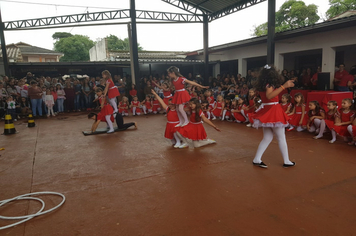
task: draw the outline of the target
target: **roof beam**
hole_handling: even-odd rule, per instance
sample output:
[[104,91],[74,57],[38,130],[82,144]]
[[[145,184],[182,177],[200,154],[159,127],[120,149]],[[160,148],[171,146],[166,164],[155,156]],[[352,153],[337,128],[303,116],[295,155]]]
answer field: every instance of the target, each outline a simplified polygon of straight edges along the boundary
[[268,0],[249,0],[247,1],[240,1],[237,3],[223,9],[219,11],[209,14],[209,21],[213,21],[214,20],[222,17],[233,13],[252,6],[263,2]]
[[[12,30],[28,28],[52,26],[56,25],[73,24],[110,20],[129,19],[130,17],[130,9],[125,9],[123,10],[119,10],[99,12],[78,14],[60,16],[32,19],[4,22],[4,30]],[[175,13],[161,12],[141,10],[136,10],[136,15],[137,19],[154,20],[160,21],[179,22],[203,22],[203,16],[198,14],[187,14]]]
[[162,0],[162,1],[170,4],[181,9],[193,14],[208,14],[213,13],[205,9],[200,6],[195,4],[189,3],[187,1],[177,0]]

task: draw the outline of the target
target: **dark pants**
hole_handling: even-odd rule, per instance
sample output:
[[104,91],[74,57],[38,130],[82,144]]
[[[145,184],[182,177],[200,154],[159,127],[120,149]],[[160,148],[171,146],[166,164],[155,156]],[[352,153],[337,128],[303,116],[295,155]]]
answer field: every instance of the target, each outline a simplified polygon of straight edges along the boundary
[[116,122],[119,129],[126,129],[130,127],[135,125],[136,124],[132,122],[124,124],[123,118],[121,114],[118,113],[116,116]]

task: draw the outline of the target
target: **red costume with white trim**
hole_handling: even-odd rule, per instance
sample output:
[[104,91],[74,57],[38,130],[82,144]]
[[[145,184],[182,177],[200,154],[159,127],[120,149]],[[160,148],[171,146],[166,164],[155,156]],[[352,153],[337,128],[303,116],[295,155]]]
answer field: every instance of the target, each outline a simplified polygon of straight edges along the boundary
[[104,101],[104,105],[102,109],[101,107],[101,111],[100,111],[97,116],[97,120],[101,120],[101,121],[105,120],[105,116],[110,115],[112,115],[114,110],[113,109],[111,105],[107,103],[106,99],[107,98],[103,96],[103,95],[99,97],[99,103],[102,104],[103,99]]
[[166,105],[168,105],[169,99],[171,99],[173,97],[171,93],[171,91],[163,91],[164,99],[163,100]]
[[[335,124],[334,123],[326,122],[326,124],[330,130],[335,130],[335,132],[339,135],[343,137],[350,137],[350,133],[347,130],[348,125],[335,126]],[[351,121],[354,117],[355,115],[355,113],[351,111],[345,112],[344,112],[340,110],[340,112],[336,114],[336,117],[340,117],[342,123],[345,122]]]
[[120,94],[117,87],[116,87],[111,79],[108,79],[106,82],[106,84],[109,84],[108,89],[107,96],[108,94],[109,99],[114,98],[120,95]]
[[179,77],[175,80],[173,80],[173,84],[175,88],[175,93],[173,97],[172,103],[175,104],[179,105],[180,104],[184,104],[188,102],[189,102],[190,98],[189,93],[185,90],[184,86],[186,78],[182,77]]
[[139,113],[137,114],[141,113],[141,111],[139,107],[140,102],[138,101],[131,101],[131,107],[132,105],[131,110],[132,113],[133,111],[133,107],[136,107],[136,113]]
[[127,103],[119,102],[119,112],[120,114],[124,113],[128,113],[128,104]]
[[288,103],[284,104],[280,103],[281,106],[283,111],[285,112],[289,109],[288,108],[292,107],[292,103]]
[[161,108],[158,100],[153,100],[152,105],[152,110],[153,112],[157,112],[161,110]]
[[217,102],[216,104],[216,108],[212,111],[214,116],[217,117],[223,116],[222,115],[222,106],[223,102]]
[[197,121],[195,111],[191,111],[190,121],[187,126],[182,127],[179,129],[179,133],[184,137],[191,140],[195,141],[199,140],[203,140],[207,139],[207,135],[204,128],[200,117],[204,115],[202,111],[203,110],[199,110],[199,118]]
[[168,139],[172,139],[174,138],[173,134],[177,131],[178,131],[180,127],[175,127],[176,125],[180,123],[178,115],[176,111],[177,110],[172,110],[168,107],[166,108],[167,118],[167,122],[166,126],[165,133],[164,137]]
[[[301,106],[297,105],[295,107],[295,113],[292,115],[290,120],[289,123],[294,126],[299,126],[300,124],[299,125],[302,115],[302,106],[304,107],[305,107],[305,104],[301,104],[303,105]],[[301,126],[306,126],[308,122],[308,116],[306,111],[304,111],[304,115]]]
[[[240,113],[242,112],[232,112],[232,114],[237,121],[241,122],[241,123],[246,121],[246,118]],[[243,105],[239,105],[236,110],[240,110],[241,111],[242,109],[246,107],[246,106],[244,103]]]
[[209,103],[209,108],[212,109],[213,109],[215,105],[215,101],[213,96],[211,96],[207,98],[207,100]]
[[148,110],[151,110],[152,109],[152,105],[151,101],[149,101],[145,100],[142,105],[145,105]]

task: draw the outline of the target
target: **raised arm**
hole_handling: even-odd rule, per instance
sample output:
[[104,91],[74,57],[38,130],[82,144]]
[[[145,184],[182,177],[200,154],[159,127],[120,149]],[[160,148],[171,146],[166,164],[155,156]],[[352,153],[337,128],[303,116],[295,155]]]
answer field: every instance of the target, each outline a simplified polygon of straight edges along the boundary
[[210,87],[208,86],[203,86],[195,82],[191,81],[187,79],[186,78],[185,83],[191,84],[191,85],[205,89],[208,89]]
[[271,99],[275,97],[285,89],[292,87],[294,87],[294,85],[293,80],[289,80],[287,81],[280,87],[276,89],[275,89],[272,87],[268,87],[266,90],[266,95],[267,99]]
[[203,121],[215,129],[215,130],[220,131],[222,131],[214,125],[210,120],[205,117],[205,115],[202,115],[201,117]]
[[167,106],[162,99],[158,96],[156,92],[152,89],[151,92],[159,102],[163,109],[166,110],[167,108]]

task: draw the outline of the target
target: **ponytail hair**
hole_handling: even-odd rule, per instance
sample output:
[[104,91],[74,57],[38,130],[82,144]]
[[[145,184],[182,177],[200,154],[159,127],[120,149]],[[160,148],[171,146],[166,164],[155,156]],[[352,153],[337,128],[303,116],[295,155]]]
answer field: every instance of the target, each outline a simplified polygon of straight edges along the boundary
[[[318,114],[322,108],[321,107],[318,101],[312,101],[308,102],[311,103],[315,105],[315,114]],[[310,117],[314,116],[312,114],[312,110],[309,110],[308,113],[309,117]]]
[[331,100],[327,102],[331,104],[336,107],[332,110],[332,111],[334,115],[337,111],[338,113],[337,106],[337,102],[333,100]]
[[188,101],[196,105],[195,110],[194,108],[195,114],[195,119],[197,122],[201,120],[199,113],[199,112],[201,109],[201,104],[197,98],[193,98]]
[[180,74],[179,70],[180,69],[174,66],[172,66],[168,68],[167,71],[169,73],[173,73],[178,77],[184,77],[182,76],[184,75]]

